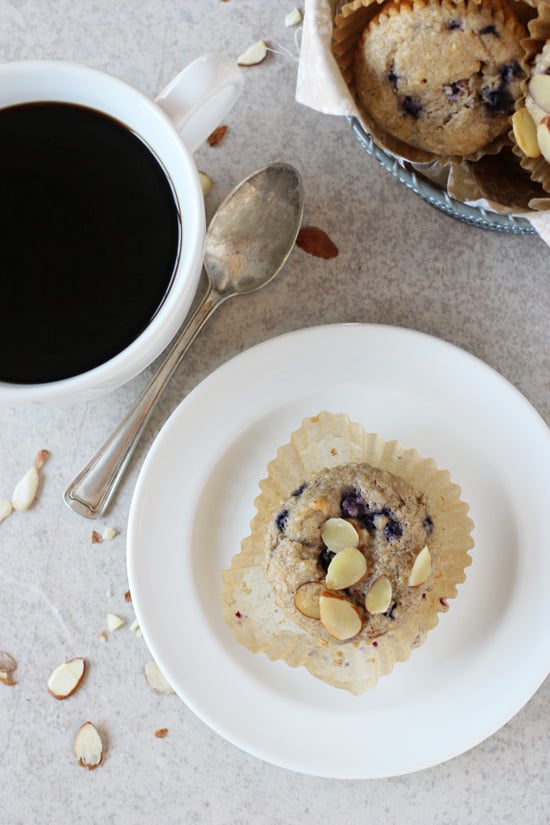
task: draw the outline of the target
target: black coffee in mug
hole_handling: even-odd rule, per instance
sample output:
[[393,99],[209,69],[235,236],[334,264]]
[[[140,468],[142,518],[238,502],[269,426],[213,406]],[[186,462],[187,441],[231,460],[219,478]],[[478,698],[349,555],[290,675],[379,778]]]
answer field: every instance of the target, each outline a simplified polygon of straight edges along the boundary
[[0,380],[18,383],[44,383],[80,374],[108,360],[128,346],[145,329],[158,310],[172,282],[180,253],[181,231],[179,209],[170,180],[158,159],[144,141],[119,121],[85,106],[54,102],[35,102],[0,109]]

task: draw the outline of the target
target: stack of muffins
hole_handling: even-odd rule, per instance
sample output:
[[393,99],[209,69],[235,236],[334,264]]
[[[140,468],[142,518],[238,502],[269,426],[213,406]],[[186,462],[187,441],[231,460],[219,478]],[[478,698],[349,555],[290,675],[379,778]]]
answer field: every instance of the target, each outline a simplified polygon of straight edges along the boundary
[[[332,50],[342,74],[359,108],[363,124],[381,148],[414,164],[470,169],[482,187],[486,181],[488,189],[479,196],[498,197],[499,189],[518,206],[533,209],[550,209],[550,0],[344,0],[337,5],[334,20]],[[518,180],[516,196],[503,192],[511,180]]]

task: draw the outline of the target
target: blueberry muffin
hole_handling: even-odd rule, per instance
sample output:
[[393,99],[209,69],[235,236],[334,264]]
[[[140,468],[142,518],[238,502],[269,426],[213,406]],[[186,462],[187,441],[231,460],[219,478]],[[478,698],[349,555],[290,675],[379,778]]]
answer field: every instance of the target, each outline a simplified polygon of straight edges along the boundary
[[309,633],[327,641],[363,638],[372,640],[384,635],[421,602],[437,574],[437,530],[425,500],[411,485],[394,475],[364,463],[327,468],[301,484],[282,505],[273,518],[266,535],[266,578],[273,588],[276,602],[291,619]]
[[240,552],[232,556],[230,567],[222,571],[222,606],[224,619],[237,642],[249,650],[303,669],[327,684],[359,695],[372,688],[401,661],[407,660],[448,608],[448,600],[457,596],[457,585],[465,580],[473,525],[459,487],[431,460],[365,429],[346,415],[324,411],[305,419],[267,465],[267,476],[261,480],[250,534],[242,539]]
[[387,0],[365,29],[357,46],[354,62],[356,92],[363,107],[381,129],[406,144],[440,156],[474,156],[508,131],[510,119],[521,93],[522,55],[521,40],[527,32],[504,0],[485,0],[481,4],[468,0],[413,0],[406,2]]

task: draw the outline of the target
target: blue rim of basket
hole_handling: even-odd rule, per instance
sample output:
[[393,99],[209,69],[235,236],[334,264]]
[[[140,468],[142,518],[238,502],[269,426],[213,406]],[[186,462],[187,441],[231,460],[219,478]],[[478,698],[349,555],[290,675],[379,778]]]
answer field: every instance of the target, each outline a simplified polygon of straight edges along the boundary
[[364,149],[395,177],[420,197],[439,210],[465,223],[485,229],[515,234],[535,234],[535,230],[527,220],[508,214],[501,214],[487,211],[480,207],[469,206],[450,197],[446,191],[422,177],[405,162],[404,166],[392,156],[377,146],[372,137],[363,128],[360,122],[356,117],[348,116],[348,120],[356,136]]

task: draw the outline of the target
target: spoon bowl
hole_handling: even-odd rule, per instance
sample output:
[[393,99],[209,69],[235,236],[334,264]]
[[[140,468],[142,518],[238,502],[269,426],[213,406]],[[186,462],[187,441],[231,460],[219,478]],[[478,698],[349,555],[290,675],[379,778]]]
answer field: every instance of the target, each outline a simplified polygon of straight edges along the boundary
[[88,518],[96,518],[105,512],[117,489],[136,446],[157,402],[198,333],[217,308],[229,298],[254,292],[270,283],[285,263],[294,246],[301,223],[303,211],[303,191],[300,177],[296,169],[288,164],[280,162],[263,167],[247,177],[225,198],[211,221],[206,234],[204,262],[208,283],[205,295],[195,312],[185,323],[169,347],[151,379],[126,416],[68,487],[64,495],[65,503],[76,512]]

